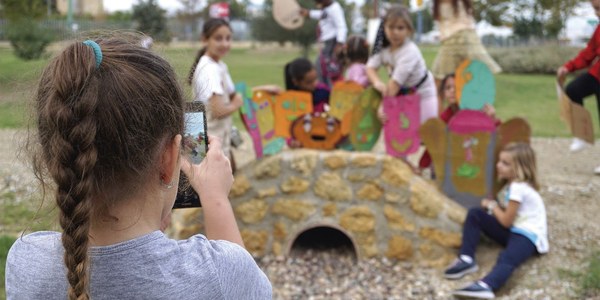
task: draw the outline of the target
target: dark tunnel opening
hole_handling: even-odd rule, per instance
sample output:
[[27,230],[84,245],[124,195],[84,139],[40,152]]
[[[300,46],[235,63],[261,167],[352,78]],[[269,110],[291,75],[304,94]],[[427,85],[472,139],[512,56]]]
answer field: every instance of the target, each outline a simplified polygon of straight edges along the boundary
[[331,227],[321,226],[308,229],[299,234],[293,242],[290,251],[290,255],[301,255],[307,252],[329,252],[338,255],[347,255],[356,258],[358,257],[354,243],[346,234],[339,230]]

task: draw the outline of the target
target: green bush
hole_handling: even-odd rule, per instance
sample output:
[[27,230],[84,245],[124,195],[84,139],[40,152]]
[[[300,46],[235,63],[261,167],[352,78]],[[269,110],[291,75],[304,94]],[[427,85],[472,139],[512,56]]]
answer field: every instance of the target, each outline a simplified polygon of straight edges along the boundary
[[532,47],[490,48],[489,51],[490,54],[502,68],[504,73],[531,74],[555,74],[557,69],[567,61],[577,55],[580,49],[547,44],[547,45]]
[[53,40],[53,36],[50,31],[40,26],[37,22],[19,21],[11,22],[10,21],[7,32],[7,36],[10,42],[16,56],[24,60],[31,60],[40,58],[44,53],[45,49]]
[[12,245],[16,239],[14,237],[2,235],[0,238],[0,299],[4,299],[5,291],[5,269],[6,259],[9,250]]
[[589,257],[587,269],[583,276],[581,284],[583,297],[587,299],[595,298],[596,297],[600,297],[600,251],[596,251]]

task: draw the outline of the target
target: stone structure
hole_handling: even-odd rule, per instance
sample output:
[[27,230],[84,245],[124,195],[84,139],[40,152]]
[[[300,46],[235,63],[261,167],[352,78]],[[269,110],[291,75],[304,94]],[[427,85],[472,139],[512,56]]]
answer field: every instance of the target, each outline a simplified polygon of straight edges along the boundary
[[[466,210],[440,193],[434,184],[414,174],[403,161],[382,154],[358,152],[334,151],[295,150],[285,152],[251,163],[237,172],[230,197],[246,247],[256,257],[271,253],[277,255],[286,255],[299,235],[309,230],[321,227],[329,227],[340,231],[352,241],[357,257],[387,257],[402,260],[412,260],[432,266],[441,266],[446,264],[454,257],[461,242],[461,226]],[[174,212],[172,234],[180,238],[185,238],[202,230],[201,209],[187,209]]]

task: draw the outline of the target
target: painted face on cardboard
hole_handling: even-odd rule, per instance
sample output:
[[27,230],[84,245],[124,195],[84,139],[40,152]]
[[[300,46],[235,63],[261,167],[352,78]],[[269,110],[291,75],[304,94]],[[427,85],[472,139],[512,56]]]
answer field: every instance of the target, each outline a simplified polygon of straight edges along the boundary
[[302,91],[313,92],[316,88],[318,81],[318,75],[316,69],[313,68],[304,75],[303,78],[299,79],[293,79],[294,84]]
[[404,42],[411,34],[411,32],[405,21],[399,18],[391,19],[386,21],[384,25],[384,31],[386,37],[390,43],[390,47],[393,49],[400,47]]
[[506,180],[510,181],[515,178],[515,169],[514,160],[512,156],[509,152],[504,151],[500,152],[498,161],[496,165],[497,171],[497,175],[499,180]]
[[222,25],[217,29],[208,37],[204,37],[203,40],[206,46],[206,54],[216,61],[218,61],[226,55],[229,51],[231,47],[232,33],[228,26]]
[[302,117],[297,118],[292,125],[292,134],[295,139],[301,143],[304,148],[327,150],[335,149],[336,146],[342,138],[340,122],[333,118],[320,115],[315,115],[307,114]]

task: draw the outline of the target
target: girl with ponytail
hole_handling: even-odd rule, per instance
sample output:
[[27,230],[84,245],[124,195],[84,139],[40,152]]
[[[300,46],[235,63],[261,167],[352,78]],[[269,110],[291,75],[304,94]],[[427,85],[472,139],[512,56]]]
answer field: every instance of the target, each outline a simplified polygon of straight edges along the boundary
[[[59,222],[63,232],[35,232],[18,239],[9,251],[6,264],[6,299],[213,299],[270,298],[272,289],[268,280],[245,249],[227,197],[233,181],[229,161],[222,151],[219,139],[211,138],[207,156],[201,165],[193,165],[180,157],[181,133],[184,127],[184,118],[182,94],[171,66],[163,59],[131,38],[113,37],[72,43],[52,60],[43,72],[35,98],[36,142],[39,148],[34,154],[35,172],[45,185],[51,186],[59,213]],[[205,215],[206,236],[199,234],[182,241],[171,240],[162,233],[168,223],[176,194],[180,170],[188,176],[191,184],[201,197]]]
[[235,164],[231,150],[231,132],[233,125],[231,115],[237,111],[243,103],[242,96],[235,91],[235,87],[227,66],[221,59],[229,52],[231,47],[232,31],[228,21],[221,19],[213,18],[206,21],[203,26],[201,39],[205,45],[198,53],[190,71],[188,82],[192,87],[194,95],[194,101],[204,102],[207,109],[207,130],[221,139],[223,150],[230,160],[235,171]]

